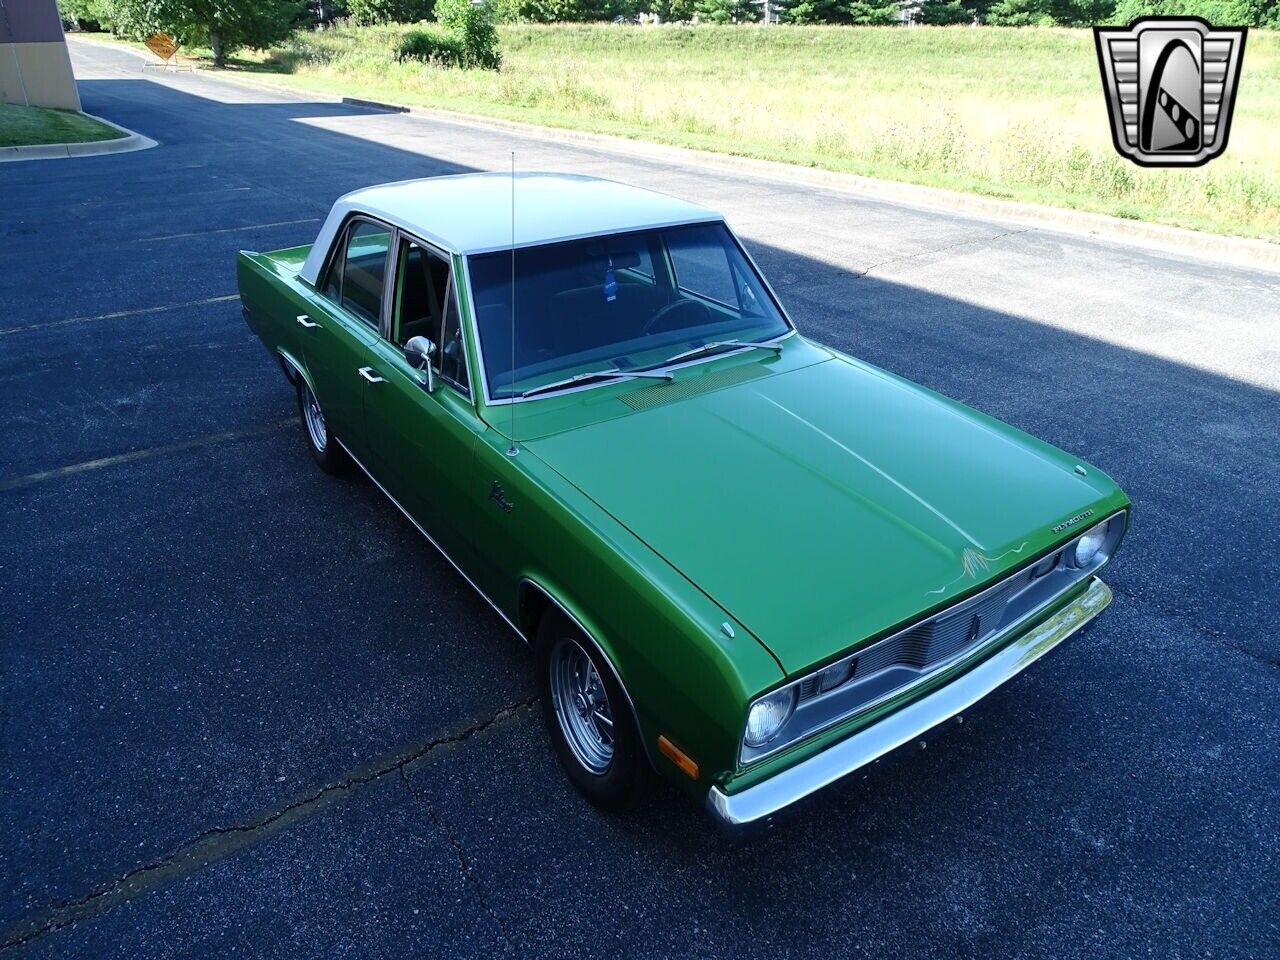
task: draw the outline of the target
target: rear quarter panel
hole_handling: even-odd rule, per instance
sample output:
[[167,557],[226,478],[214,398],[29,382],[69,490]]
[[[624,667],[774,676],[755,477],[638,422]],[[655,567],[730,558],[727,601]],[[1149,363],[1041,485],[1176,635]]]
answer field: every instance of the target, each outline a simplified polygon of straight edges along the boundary
[[296,275],[310,248],[308,245],[266,253],[242,251],[237,256],[237,284],[247,323],[273,356],[285,356],[300,370],[306,371],[300,343],[300,329],[295,318],[309,309],[309,290]]

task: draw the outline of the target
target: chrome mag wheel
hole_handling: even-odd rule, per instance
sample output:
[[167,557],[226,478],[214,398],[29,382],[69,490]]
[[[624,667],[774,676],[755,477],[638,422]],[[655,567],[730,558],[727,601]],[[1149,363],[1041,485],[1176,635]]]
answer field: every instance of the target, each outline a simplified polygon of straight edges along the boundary
[[327,445],[327,428],[324,416],[313,393],[309,387],[304,385],[303,390],[303,415],[310,438],[317,451],[321,453],[325,452]]
[[583,648],[574,639],[563,637],[556,640],[550,656],[550,689],[554,710],[565,739],[578,762],[591,773],[601,775],[607,771],[614,758],[614,727],[612,711],[604,684],[594,664]]

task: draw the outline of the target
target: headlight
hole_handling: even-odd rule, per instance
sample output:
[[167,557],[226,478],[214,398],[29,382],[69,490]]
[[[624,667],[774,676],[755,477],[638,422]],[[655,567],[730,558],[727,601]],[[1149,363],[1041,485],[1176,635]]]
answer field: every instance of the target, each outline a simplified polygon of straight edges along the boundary
[[753,702],[749,710],[744,740],[749,747],[760,747],[776,736],[790,716],[795,704],[795,690],[793,686],[788,686]]
[[1079,568],[1085,567],[1093,561],[1105,543],[1106,537],[1106,524],[1100,524],[1080,537],[1075,546],[1074,553],[1074,563]]

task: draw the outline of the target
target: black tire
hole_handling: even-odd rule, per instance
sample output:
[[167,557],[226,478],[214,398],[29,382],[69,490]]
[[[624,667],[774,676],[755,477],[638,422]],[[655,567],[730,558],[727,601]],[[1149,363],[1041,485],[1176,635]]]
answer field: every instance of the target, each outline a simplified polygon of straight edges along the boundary
[[349,461],[339,443],[337,443],[328,427],[321,409],[305,379],[300,374],[296,381],[296,393],[304,440],[313,459],[326,473],[335,474],[344,472],[349,465]]
[[[649,767],[629,704],[608,665],[594,645],[583,636],[579,628],[553,606],[541,617],[536,640],[536,665],[543,716],[559,762],[574,787],[595,806],[608,811],[618,811],[630,806],[638,799],[648,779]],[[612,748],[606,765],[599,769],[600,756],[582,758],[582,747],[573,746],[572,720],[562,720],[555,688],[564,688],[553,679],[553,670],[565,668],[564,657],[579,658],[578,652],[587,657],[606,696],[612,724]]]

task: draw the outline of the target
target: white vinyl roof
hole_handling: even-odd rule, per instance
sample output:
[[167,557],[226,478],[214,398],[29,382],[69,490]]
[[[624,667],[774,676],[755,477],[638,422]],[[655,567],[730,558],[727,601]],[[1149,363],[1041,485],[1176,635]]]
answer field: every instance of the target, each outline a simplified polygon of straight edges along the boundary
[[[512,245],[512,177],[505,173],[479,173],[397,182],[359,189],[336,200],[302,269],[300,277],[315,285],[330,247],[343,222],[351,213],[364,213],[390,223],[454,253],[471,254],[507,249]],[[719,214],[707,208],[656,192],[587,176],[533,172],[516,174],[514,181],[516,247],[679,224],[722,220]]]

